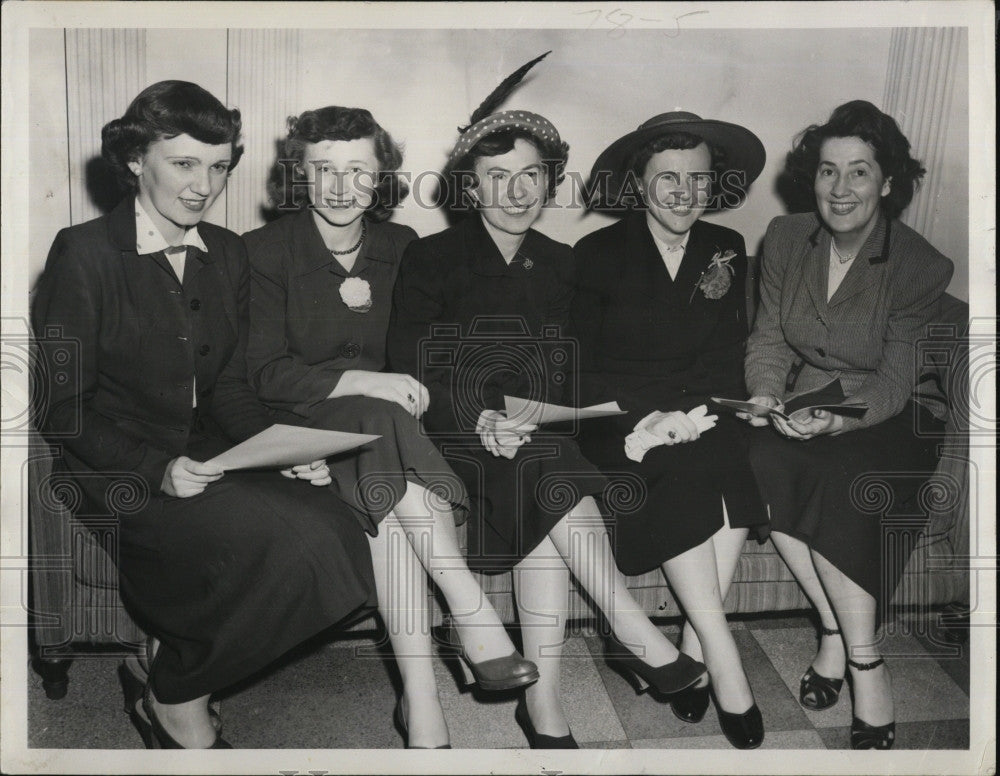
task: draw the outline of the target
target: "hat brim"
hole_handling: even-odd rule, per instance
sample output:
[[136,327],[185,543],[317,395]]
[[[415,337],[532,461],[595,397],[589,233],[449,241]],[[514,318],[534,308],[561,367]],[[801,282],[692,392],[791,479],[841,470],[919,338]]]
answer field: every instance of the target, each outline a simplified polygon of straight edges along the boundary
[[635,130],[616,140],[599,155],[591,171],[590,180],[592,185],[599,183],[604,170],[610,171],[606,185],[598,187],[608,195],[600,200],[600,205],[617,205],[625,184],[629,164],[635,152],[657,137],[674,132],[684,132],[699,136],[711,145],[721,148],[726,155],[728,169],[739,171],[744,175],[743,186],[748,187],[762,172],[766,159],[766,152],[762,143],[754,133],[740,125],[715,120],[702,119],[671,121]]

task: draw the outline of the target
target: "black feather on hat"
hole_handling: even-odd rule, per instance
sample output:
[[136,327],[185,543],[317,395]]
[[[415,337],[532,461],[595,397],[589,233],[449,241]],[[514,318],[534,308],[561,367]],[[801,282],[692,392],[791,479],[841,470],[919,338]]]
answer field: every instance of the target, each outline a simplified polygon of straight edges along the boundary
[[495,111],[504,101],[511,92],[521,81],[531,68],[550,54],[550,50],[530,61],[519,68],[502,81],[482,102],[470,117],[469,124],[464,127],[458,127],[459,133],[464,133],[475,124]]

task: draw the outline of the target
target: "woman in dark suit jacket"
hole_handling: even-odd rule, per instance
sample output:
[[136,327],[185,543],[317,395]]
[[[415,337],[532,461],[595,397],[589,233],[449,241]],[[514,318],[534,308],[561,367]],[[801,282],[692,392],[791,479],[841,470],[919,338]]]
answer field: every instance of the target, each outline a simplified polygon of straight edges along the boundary
[[[952,263],[896,218],[912,199],[915,185],[924,172],[895,121],[868,102],[856,101],[839,106],[825,125],[808,127],[787,159],[793,179],[815,195],[817,212],[776,218],[767,229],[762,259],[761,304],[746,356],[746,382],[755,402],[780,407],[786,393],[813,389],[837,377],[848,399],[869,406],[860,419],[818,410],[801,423],[772,416],[777,434],[760,432],[753,437],[753,466],[770,509],[773,542],[820,613],[823,630],[819,653],[800,683],[800,702],[810,709],[825,709],[836,703],[847,664],[852,670],[854,706],[851,748],[889,749],[895,740],[890,676],[876,649],[876,628],[899,579],[907,557],[883,558],[883,546],[906,547],[905,537],[871,510],[869,500],[888,487],[899,504],[911,497],[919,480],[911,474],[935,470],[935,433],[917,435],[915,430],[942,430],[943,404],[926,395],[915,404],[916,344],[933,318],[952,273]],[[766,425],[766,418],[748,418],[753,425]]]
[[484,690],[520,687],[538,678],[534,665],[519,656],[475,578],[462,561],[454,527],[469,511],[466,490],[419,425],[428,403],[427,389],[412,376],[386,371],[386,337],[394,285],[404,248],[417,236],[412,229],[387,220],[407,191],[397,172],[403,159],[397,145],[366,109],[329,106],[290,119],[282,160],[295,167],[275,167],[282,175],[272,188],[272,200],[293,212],[244,236],[252,266],[251,323],[247,358],[251,382],[280,422],[379,435],[356,454],[330,459],[332,486],[351,508],[370,538],[380,605],[405,687],[395,715],[409,747],[447,748],[448,733],[433,673],[430,631],[411,628],[415,610],[418,622],[430,623],[425,567],[443,592],[470,653]]
[[390,364],[424,379],[432,398],[424,425],[466,483],[474,506],[469,523],[468,563],[489,574],[511,569],[525,655],[539,664],[540,680],[528,689],[515,714],[534,748],[576,748],[560,699],[560,657],[565,634],[569,570],[602,611],[619,642],[614,653],[621,666],[663,692],[677,691],[699,680],[705,667],[679,652],[647,619],[615,568],[606,531],[593,496],[604,491],[608,481],[584,459],[573,440],[505,415],[504,395],[558,403],[577,399],[565,389],[572,365],[563,332],[573,291],[573,252],[531,228],[563,176],[569,147],[547,119],[531,112],[514,110],[491,113],[481,106],[451,153],[447,170],[458,181],[455,196],[469,197],[476,209],[458,225],[408,245],[397,282],[389,340]]
[[201,222],[242,153],[239,116],[195,84],[167,80],[144,89],[122,116],[103,127],[103,154],[132,192],[109,215],[61,231],[54,241],[34,302],[33,322],[43,354],[59,365],[47,383],[48,406],[40,426],[64,450],[64,463],[89,503],[87,512],[120,515],[118,558],[122,599],[138,622],[159,640],[142,703],[131,711],[148,747],[230,747],[217,735],[208,711],[208,695],[252,674],[298,643],[373,601],[372,572],[363,533],[347,509],[323,487],[307,487],[293,480],[299,476],[321,486],[330,482],[323,461],[284,472],[224,473],[208,459],[272,424],[244,377],[250,271],[241,239],[227,230]]
[[[573,330],[579,339],[583,368],[581,387],[585,404],[617,400],[627,415],[588,422],[581,427],[581,450],[605,472],[633,472],[646,483],[646,498],[637,509],[618,515],[615,525],[615,553],[620,569],[633,576],[661,567],[688,617],[680,648],[707,663],[724,733],[739,749],[760,746],[764,727],[725,616],[724,603],[749,527],[766,523],[766,517],[747,458],[744,428],[734,418],[705,416],[710,396],[743,396],[742,362],[747,331],[745,288],[747,264],[743,238],[734,231],[699,218],[710,205],[720,209],[742,202],[741,190],[756,178],[764,164],[764,149],[753,133],[736,125],[678,112],[658,115],[608,147],[597,160],[590,180],[601,187],[601,205],[628,205],[629,191],[641,195],[641,204],[616,223],[584,237],[577,244],[578,284],[573,306]],[[673,711],[682,721],[700,722],[711,700],[708,679],[670,698]]]

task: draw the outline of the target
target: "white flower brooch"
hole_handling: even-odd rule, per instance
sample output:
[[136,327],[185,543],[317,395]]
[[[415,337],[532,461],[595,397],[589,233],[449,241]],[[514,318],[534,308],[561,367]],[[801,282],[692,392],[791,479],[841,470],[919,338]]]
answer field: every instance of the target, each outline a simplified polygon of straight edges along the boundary
[[349,277],[343,281],[339,289],[340,296],[347,307],[356,313],[364,313],[369,311],[372,306],[371,288],[369,282],[359,277]]

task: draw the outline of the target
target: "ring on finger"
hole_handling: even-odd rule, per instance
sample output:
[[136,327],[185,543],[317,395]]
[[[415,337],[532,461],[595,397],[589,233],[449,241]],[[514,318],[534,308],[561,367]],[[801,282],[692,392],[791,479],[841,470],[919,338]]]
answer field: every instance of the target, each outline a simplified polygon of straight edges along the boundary
[[667,435],[670,439],[675,440],[677,437],[676,431],[670,430]]

